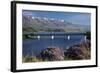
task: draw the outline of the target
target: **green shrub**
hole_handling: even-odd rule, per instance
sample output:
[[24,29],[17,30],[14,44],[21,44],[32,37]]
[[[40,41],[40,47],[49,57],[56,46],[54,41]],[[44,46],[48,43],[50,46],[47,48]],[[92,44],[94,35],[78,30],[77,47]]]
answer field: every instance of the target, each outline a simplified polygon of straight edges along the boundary
[[86,32],[85,34],[87,37],[87,39],[91,40],[91,32]]

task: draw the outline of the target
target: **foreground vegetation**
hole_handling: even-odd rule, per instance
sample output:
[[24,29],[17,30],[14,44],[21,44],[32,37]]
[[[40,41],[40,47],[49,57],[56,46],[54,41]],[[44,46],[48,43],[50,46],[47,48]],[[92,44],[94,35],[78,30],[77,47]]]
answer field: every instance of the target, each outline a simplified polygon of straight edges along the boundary
[[41,59],[34,57],[23,57],[22,61],[24,62],[22,63],[33,62],[42,62],[42,59]]

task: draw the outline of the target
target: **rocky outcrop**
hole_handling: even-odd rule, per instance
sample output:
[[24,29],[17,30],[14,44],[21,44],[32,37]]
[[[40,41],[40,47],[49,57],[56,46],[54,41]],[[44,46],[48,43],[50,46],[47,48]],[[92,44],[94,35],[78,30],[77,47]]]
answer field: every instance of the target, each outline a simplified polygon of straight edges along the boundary
[[61,49],[57,48],[47,48],[41,52],[40,55],[43,61],[57,61],[64,60],[64,54]]
[[91,45],[89,40],[82,42],[79,44],[72,46],[69,48],[65,50],[64,54],[67,59],[79,60],[82,59],[90,59],[91,57],[91,46],[90,48]]
[[56,61],[69,60],[83,60],[81,59],[85,60],[86,59],[90,59],[91,57],[91,44],[89,40],[87,40],[85,41],[80,43],[72,46],[67,49],[63,50],[59,48],[54,47],[43,49],[45,50],[42,50],[39,56],[40,59],[42,59],[42,61]]

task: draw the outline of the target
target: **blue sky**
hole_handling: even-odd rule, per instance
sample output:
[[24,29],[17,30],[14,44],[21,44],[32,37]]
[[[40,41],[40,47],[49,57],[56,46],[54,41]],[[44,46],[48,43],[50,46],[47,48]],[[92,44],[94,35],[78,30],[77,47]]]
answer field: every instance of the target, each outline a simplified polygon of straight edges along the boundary
[[91,14],[89,13],[84,13],[80,12],[82,13],[76,12],[61,12],[47,11],[42,11],[28,10],[23,10],[22,13],[24,16],[31,16],[44,17],[52,18],[59,19],[63,19],[74,24],[86,25],[90,25],[91,23]]

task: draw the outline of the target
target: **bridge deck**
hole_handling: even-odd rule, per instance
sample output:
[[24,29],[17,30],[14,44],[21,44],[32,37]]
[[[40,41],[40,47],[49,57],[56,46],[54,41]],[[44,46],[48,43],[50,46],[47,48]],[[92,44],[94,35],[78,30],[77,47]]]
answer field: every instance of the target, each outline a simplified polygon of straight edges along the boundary
[[33,35],[46,36],[52,36],[52,35],[56,36],[60,35],[59,36],[72,35],[85,35],[85,33],[72,33],[60,32],[38,32],[36,33],[22,33],[25,35]]

